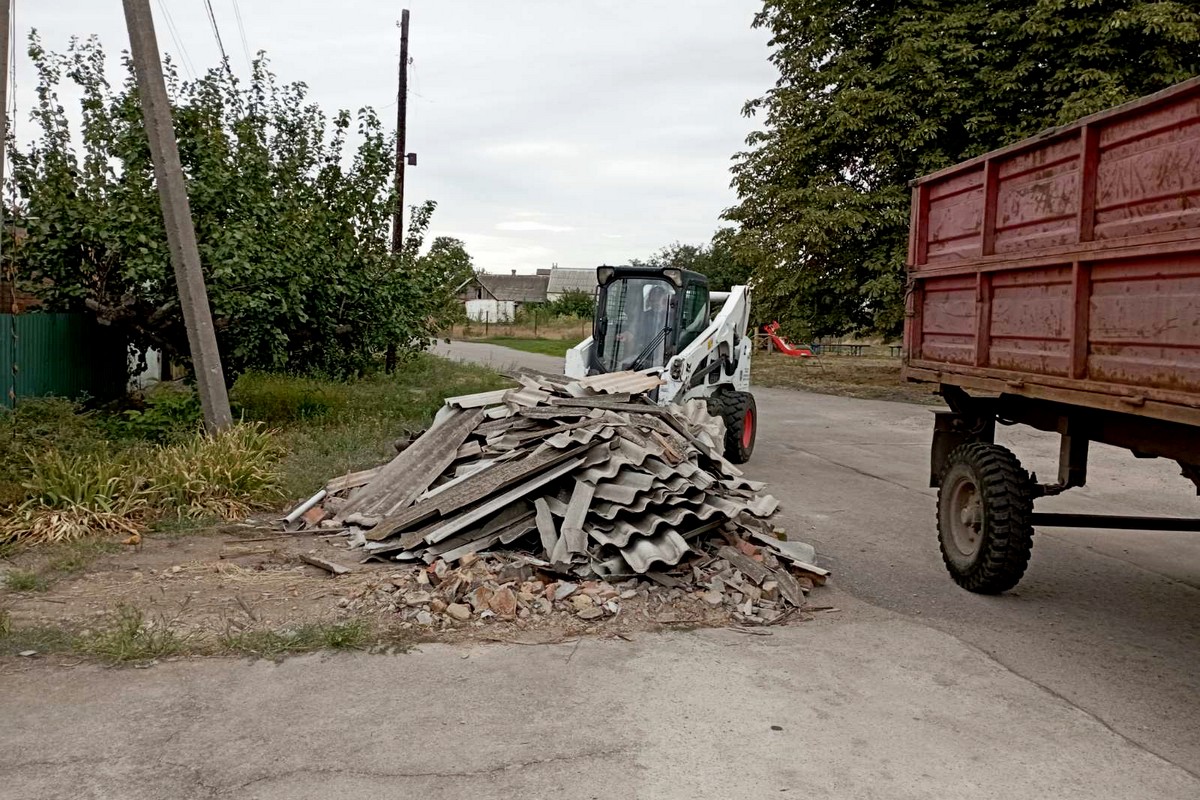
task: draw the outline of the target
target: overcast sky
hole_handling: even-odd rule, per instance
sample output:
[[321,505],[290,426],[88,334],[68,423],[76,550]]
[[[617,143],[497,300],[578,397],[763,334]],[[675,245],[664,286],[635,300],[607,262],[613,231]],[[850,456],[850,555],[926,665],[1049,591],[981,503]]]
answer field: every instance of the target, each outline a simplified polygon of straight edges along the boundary
[[[729,162],[755,124],[740,115],[742,103],[771,87],[776,73],[768,62],[767,33],[750,29],[759,0],[410,0],[411,10],[408,149],[419,154],[419,166],[407,171],[406,202],[438,201],[431,234],[463,238],[478,267],[491,271],[531,271],[546,266],[587,267],[642,257],[670,242],[706,243],[735,196],[729,186]],[[325,111],[373,105],[385,120],[394,121],[401,3],[363,0],[236,0],[212,0],[223,42],[238,75],[249,73],[235,12],[239,10],[249,51],[266,50],[276,74],[284,81],[304,81]],[[70,36],[97,33],[112,57],[129,44],[120,0],[16,0],[15,11],[21,42],[17,49],[18,135],[30,128],[33,78],[23,42],[30,27],[37,27],[47,48],[63,52]],[[178,60],[180,47],[198,71],[218,63],[217,46],[201,0],[152,0],[160,46]],[[174,41],[161,12],[164,3],[180,36]]]

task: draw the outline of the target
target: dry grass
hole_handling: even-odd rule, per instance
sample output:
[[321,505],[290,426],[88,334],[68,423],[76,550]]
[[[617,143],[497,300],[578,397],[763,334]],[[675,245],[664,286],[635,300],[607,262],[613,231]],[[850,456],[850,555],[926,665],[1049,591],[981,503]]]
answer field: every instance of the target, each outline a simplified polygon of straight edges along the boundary
[[826,394],[866,399],[898,401],[934,405],[941,405],[941,399],[932,393],[933,387],[928,384],[907,383],[901,377],[901,362],[899,358],[839,356],[825,356],[817,358],[794,358],[775,353],[755,353],[752,363],[752,383],[764,386],[797,389]]
[[212,438],[199,432],[176,444],[143,448],[129,448],[113,454],[65,454],[57,450],[25,453],[29,463],[29,476],[24,485],[28,495],[0,525],[0,540],[30,544],[67,542],[95,535],[140,533],[151,521],[166,516],[231,519],[280,499],[278,463],[282,453],[272,434],[259,424],[240,424]]
[[540,322],[536,327],[530,322],[494,323],[473,322],[463,325],[453,326],[446,336],[453,339],[484,339],[492,337],[508,337],[520,339],[573,340],[577,342],[591,334],[592,322],[591,318],[567,319]]

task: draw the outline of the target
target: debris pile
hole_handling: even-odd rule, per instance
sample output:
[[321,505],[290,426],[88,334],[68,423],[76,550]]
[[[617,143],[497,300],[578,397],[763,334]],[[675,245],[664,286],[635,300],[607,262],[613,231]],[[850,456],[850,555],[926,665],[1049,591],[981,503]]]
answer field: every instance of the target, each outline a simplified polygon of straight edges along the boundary
[[289,521],[321,531],[341,529],[363,558],[417,566],[376,592],[377,599],[416,617],[420,624],[464,622],[473,616],[511,618],[569,610],[586,620],[618,614],[621,601],[659,591],[725,608],[747,623],[775,622],[790,607],[803,607],[805,592],[829,574],[815,565],[813,547],[787,539],[770,521],[779,503],[721,455],[725,433],[722,419],[709,415],[703,399],[662,409],[646,396],[662,383],[651,371],[615,373],[578,380],[523,371],[517,388],[448,399],[429,430],[411,441],[397,442],[398,455],[385,466],[337,478],[289,515]]

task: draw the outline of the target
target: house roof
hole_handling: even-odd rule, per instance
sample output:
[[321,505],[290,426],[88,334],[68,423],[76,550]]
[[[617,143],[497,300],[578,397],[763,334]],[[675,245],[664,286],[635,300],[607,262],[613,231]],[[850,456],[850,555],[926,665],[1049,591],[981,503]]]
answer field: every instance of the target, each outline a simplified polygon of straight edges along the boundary
[[499,301],[532,302],[545,302],[549,277],[541,275],[502,275],[479,273],[476,278],[480,285],[495,299]]
[[595,294],[597,288],[596,269],[563,268],[551,268],[547,290],[548,294],[557,295],[569,292],[582,292],[590,295]]

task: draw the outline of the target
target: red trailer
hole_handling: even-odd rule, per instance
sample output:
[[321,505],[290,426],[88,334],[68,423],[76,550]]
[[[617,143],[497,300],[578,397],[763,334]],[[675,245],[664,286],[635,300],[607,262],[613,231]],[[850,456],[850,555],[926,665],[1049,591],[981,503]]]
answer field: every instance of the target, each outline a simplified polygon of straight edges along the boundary
[[[936,383],[951,410],[936,414],[930,484],[938,488],[938,530],[944,562],[956,582],[973,592],[998,593],[1016,586],[1028,564],[1035,525],[1200,531],[1200,520],[1034,513],[1034,500],[1085,484],[1090,441],[1127,448],[1137,456],[1172,458],[1200,488],[1200,77],[915,180],[910,233],[905,365],[907,380]],[[1061,435],[1060,466],[1054,483],[1036,483],[1012,452],[994,443],[995,423],[1027,425]]]

